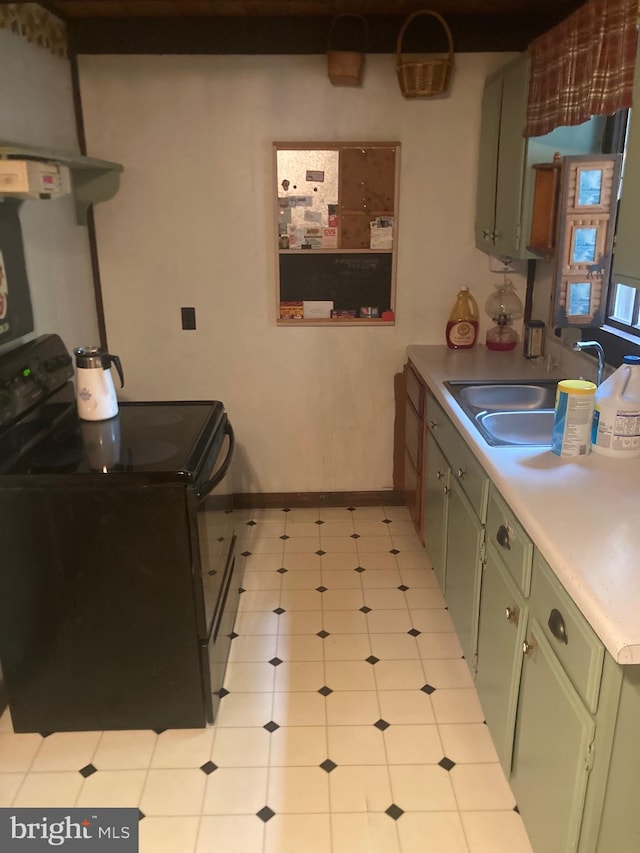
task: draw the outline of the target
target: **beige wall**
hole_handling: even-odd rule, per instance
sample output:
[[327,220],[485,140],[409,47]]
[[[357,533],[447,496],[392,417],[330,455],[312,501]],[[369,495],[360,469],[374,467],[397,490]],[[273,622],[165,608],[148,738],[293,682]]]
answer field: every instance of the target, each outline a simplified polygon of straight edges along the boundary
[[[376,490],[392,486],[393,375],[403,367],[405,346],[415,343],[444,343],[444,327],[458,287],[468,284],[482,306],[497,277],[488,271],[488,259],[474,248],[473,232],[481,94],[486,75],[512,58],[512,54],[469,54],[456,56],[456,70],[449,97],[418,101],[404,100],[397,84],[393,56],[368,56],[362,89],[335,88],[329,83],[323,56],[135,56],[80,56],[81,90],[89,154],[124,164],[121,190],[113,200],[95,208],[99,251],[110,350],[121,356],[126,374],[125,396],[130,399],[218,398],[225,402],[238,435],[240,450],[235,489],[246,492]],[[280,328],[275,325],[275,186],[271,148],[274,140],[400,140],[401,166],[396,327]],[[196,306],[198,329],[187,333],[180,328],[180,306]],[[490,320],[482,313],[482,339]],[[522,297],[524,279],[513,276]]]
[[[86,342],[98,342],[98,335],[87,229],[76,224],[73,201],[70,196],[52,201],[25,201],[20,209],[26,263],[34,312],[35,332],[21,339],[26,341],[35,335],[53,332],[60,334],[68,349]],[[69,62],[5,30],[0,31],[0,140],[69,151],[78,151]],[[16,345],[16,340],[0,348],[2,352]]]

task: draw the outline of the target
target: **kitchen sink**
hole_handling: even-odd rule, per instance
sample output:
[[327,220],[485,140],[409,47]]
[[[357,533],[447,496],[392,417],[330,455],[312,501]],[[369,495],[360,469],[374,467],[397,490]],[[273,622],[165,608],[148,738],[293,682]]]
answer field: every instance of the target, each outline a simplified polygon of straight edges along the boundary
[[474,424],[487,443],[493,446],[550,446],[552,442],[552,432],[557,380],[544,380],[537,382],[487,382],[451,381],[444,384]]

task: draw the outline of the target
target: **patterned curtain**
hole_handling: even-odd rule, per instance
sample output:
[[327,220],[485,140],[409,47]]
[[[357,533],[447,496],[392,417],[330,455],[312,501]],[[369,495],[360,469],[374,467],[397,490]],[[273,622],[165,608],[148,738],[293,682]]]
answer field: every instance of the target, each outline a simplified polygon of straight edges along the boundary
[[531,68],[525,137],[544,135],[557,127],[581,124],[593,115],[610,115],[619,109],[631,107],[637,40],[638,0],[591,0],[551,30],[534,40],[529,46]]

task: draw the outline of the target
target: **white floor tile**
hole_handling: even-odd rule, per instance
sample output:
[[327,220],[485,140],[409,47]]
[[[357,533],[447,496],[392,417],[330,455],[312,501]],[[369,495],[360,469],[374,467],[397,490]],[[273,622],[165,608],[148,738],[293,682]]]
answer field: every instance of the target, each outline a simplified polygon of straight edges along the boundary
[[341,610],[346,610],[353,611],[365,605],[362,591],[357,589],[339,589],[333,590],[329,589],[321,595],[322,609],[326,611]]
[[345,634],[332,633],[323,640],[324,658],[327,661],[360,661],[364,660],[371,655],[372,651],[368,635],[349,633]]
[[382,660],[394,661],[419,659],[418,648],[414,637],[406,633],[383,633],[379,634],[373,633],[370,636],[372,654]]
[[331,590],[342,589],[362,589],[362,574],[350,568],[349,570],[329,570],[323,569],[321,581],[324,586]]
[[473,681],[466,660],[458,658],[449,660],[427,659],[423,660],[423,667],[426,679],[428,683],[437,688],[456,688],[473,687]]
[[451,689],[439,689],[431,694],[431,700],[435,715],[438,723],[478,723],[484,721],[484,714],[476,692],[474,688]]
[[401,578],[401,582],[411,588],[438,588],[438,581],[435,572],[430,568],[424,568],[412,569],[404,568],[399,570]]
[[268,766],[271,741],[271,735],[263,726],[217,728],[215,736],[211,753],[211,761],[220,767],[245,767]]
[[269,773],[267,796],[267,804],[277,815],[284,814],[307,813],[327,813],[329,809],[329,774],[319,766],[299,767],[294,765],[284,767],[272,767]]
[[[195,853],[260,853],[263,849],[263,842],[265,830],[265,824],[257,816],[253,815],[229,815],[203,816],[200,824]],[[148,853],[142,849],[139,853]],[[174,853],[168,849],[166,853]]]
[[[270,767],[312,766],[317,768],[327,757],[327,735],[325,726],[282,726],[271,734]],[[320,812],[327,809],[319,809]]]
[[364,602],[366,606],[374,610],[394,610],[406,608],[407,604],[405,597],[405,592],[398,589],[364,589]]
[[38,751],[30,768],[32,772],[49,771],[79,770],[91,762],[101,737],[101,732],[63,732],[52,734],[44,739]]
[[369,813],[367,822],[369,834],[368,838],[370,845],[370,853],[399,853],[400,849],[397,821],[392,820],[385,812],[381,813]]
[[112,770],[96,772],[84,780],[79,794],[75,803],[75,807],[124,808],[132,808],[138,806],[147,775],[147,770]]
[[[440,853],[469,853],[459,815],[455,812],[410,812],[401,816],[398,822],[398,831],[400,838],[402,853],[425,853],[425,839],[429,839],[429,849]],[[511,853],[505,849],[502,853]]]
[[354,571],[360,564],[357,553],[350,552],[348,553],[341,553],[324,553],[320,559],[323,571]]
[[282,576],[274,569],[269,571],[245,571],[240,582],[242,587],[248,591],[280,590],[282,583]]
[[405,811],[457,811],[457,805],[449,773],[437,764],[433,765],[417,764],[412,765],[390,766],[389,771],[393,796],[393,802]]
[[396,589],[403,582],[399,571],[397,570],[367,570],[361,574],[362,587],[366,590],[371,589]]
[[201,729],[168,730],[163,732],[158,736],[156,745],[151,762],[151,768],[199,768],[209,760],[214,738],[214,729],[210,727]]
[[429,696],[423,690],[415,689],[413,690],[378,690],[378,699],[381,718],[392,724],[422,724],[426,725],[435,723],[435,718]]
[[139,841],[140,853],[194,853],[200,821],[200,817],[147,817],[139,823]]
[[44,742],[42,736],[38,734],[15,734],[7,732],[0,734],[0,773],[28,771],[38,751]]
[[445,605],[445,601],[439,588],[417,588],[407,590],[405,594],[408,607],[413,610],[418,609],[431,609],[433,608],[444,609]]
[[376,691],[335,691],[326,698],[326,709],[327,721],[329,725],[373,725],[381,716],[378,703],[378,695]]
[[331,814],[346,812],[383,812],[393,802],[389,774],[387,766],[365,765],[340,765],[329,773],[329,788],[331,800]]
[[321,557],[314,553],[288,553],[284,558],[281,565],[289,571],[317,571],[321,569],[322,565]]
[[225,677],[225,688],[231,692],[273,692],[276,667],[267,662],[231,662],[227,665]]
[[231,644],[229,658],[229,662],[267,662],[275,657],[278,643],[275,635],[253,635],[242,636],[236,626],[235,630],[240,636],[234,638]]
[[198,815],[202,813],[203,799],[207,777],[200,769],[152,769],[148,771],[140,802],[140,808],[145,815],[154,816],[166,815],[179,816]]
[[455,632],[453,622],[448,611],[442,608],[427,609],[420,607],[410,607],[410,614],[413,626],[418,630],[422,632],[444,633],[451,632]]
[[397,570],[399,566],[397,559],[398,555],[391,554],[389,551],[379,552],[360,552],[360,565],[368,571],[387,570]]
[[460,811],[513,809],[515,805],[515,800],[499,764],[459,764],[452,768],[450,774]]
[[436,764],[445,756],[436,724],[428,725],[412,724],[408,725],[394,724],[384,731],[383,736],[389,765],[412,764]]
[[409,611],[405,607],[394,610],[390,609],[380,610],[374,610],[366,615],[369,630],[371,634],[390,633],[406,633],[413,627]]
[[298,610],[307,611],[320,610],[322,607],[322,594],[315,589],[285,590],[281,591],[280,606],[286,611]]
[[439,728],[440,734],[446,756],[458,764],[463,763],[489,763],[499,761],[488,727],[483,723],[477,724],[446,724],[440,723]]
[[328,757],[338,765],[364,765],[369,764],[382,765],[386,764],[385,750],[382,732],[373,726],[329,726],[327,730],[328,738]]
[[239,636],[259,635],[264,636],[272,634],[277,634],[278,630],[279,620],[278,614],[271,611],[254,612],[250,611],[237,614],[234,630]]
[[280,635],[277,640],[277,657],[283,661],[293,662],[304,661],[322,661],[324,652],[324,640],[318,636],[312,635]]
[[231,693],[223,698],[219,706],[216,722],[216,728],[250,726],[261,726],[270,721],[272,713],[273,697],[270,693]]
[[264,853],[321,853],[328,853],[331,849],[331,826],[329,814],[285,814],[277,815],[267,822],[265,829],[265,836]]
[[285,662],[275,668],[275,692],[317,691],[325,684],[324,667],[322,661],[312,662]]
[[368,629],[367,615],[358,611],[349,611],[341,610],[333,611],[324,609],[322,615],[322,625],[323,629],[331,634],[362,633],[367,633]]
[[37,773],[33,772],[27,774],[12,804],[13,807],[37,808],[68,808],[75,802],[84,780],[79,772],[45,772]]
[[320,536],[318,531],[314,536],[294,537],[287,539],[284,543],[284,553],[285,557],[295,554],[313,554],[320,549]]
[[350,536],[354,533],[354,525],[352,519],[342,520],[328,520],[323,518],[324,522],[320,527],[321,543],[323,538],[323,537]]
[[153,731],[124,731],[107,731],[103,733],[93,756],[92,762],[98,770],[121,769],[138,769],[147,768],[150,764],[158,737]]
[[333,690],[374,690],[376,685],[372,665],[363,661],[327,661],[324,667],[326,685]]
[[299,634],[315,634],[323,628],[323,618],[321,609],[308,611],[303,610],[297,611],[289,611],[282,613],[278,616],[278,633],[281,635],[290,634],[294,635]]
[[0,773],[0,808],[5,808],[10,806],[25,776],[25,773]]
[[268,768],[257,767],[247,768],[219,768],[206,777],[206,789],[202,809],[202,814],[241,814],[254,815],[266,805],[267,790]]
[[521,817],[512,810],[501,812],[461,812],[461,818],[469,847],[470,853],[503,853],[507,850],[511,853],[534,853],[524,828]]
[[273,697],[273,720],[282,726],[310,726],[325,725],[327,717],[325,697],[316,691],[310,692],[274,692]]
[[248,590],[240,595],[239,600],[238,612],[242,613],[250,611],[271,611],[280,606],[280,590]]
[[462,657],[462,649],[457,636],[453,631],[448,633],[421,633],[416,639],[419,654],[422,659],[454,659]]
[[421,662],[417,660],[396,660],[390,661],[380,660],[374,667],[377,690],[402,690],[419,689],[426,684]]
[[288,571],[278,576],[281,580],[281,590],[314,590],[318,587],[323,584],[322,573],[320,569],[307,571]]

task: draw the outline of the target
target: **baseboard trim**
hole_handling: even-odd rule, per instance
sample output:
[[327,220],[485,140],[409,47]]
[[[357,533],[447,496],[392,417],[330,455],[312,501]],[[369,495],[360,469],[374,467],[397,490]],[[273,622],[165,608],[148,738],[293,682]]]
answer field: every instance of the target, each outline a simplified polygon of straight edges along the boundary
[[381,491],[324,492],[264,493],[233,494],[234,507],[238,509],[273,508],[339,507],[392,506],[405,504],[403,492],[395,490],[383,490]]

